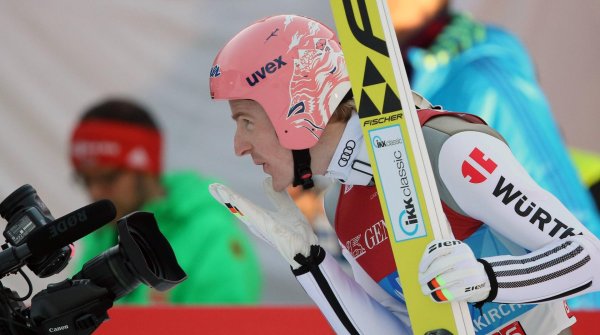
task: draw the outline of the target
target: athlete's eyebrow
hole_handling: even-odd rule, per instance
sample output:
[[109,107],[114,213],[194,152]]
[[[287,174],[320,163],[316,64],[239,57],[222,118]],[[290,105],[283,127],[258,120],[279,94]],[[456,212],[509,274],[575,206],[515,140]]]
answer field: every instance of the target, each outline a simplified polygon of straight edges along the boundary
[[232,113],[231,116],[232,119],[235,120],[246,113],[242,112],[244,111],[236,111]]
[[[249,110],[250,106],[247,104],[240,104],[235,107],[237,108],[231,108],[232,111],[231,116],[233,120],[237,120],[240,116],[245,116],[249,115],[251,111]],[[230,107],[232,107],[233,103],[231,101],[230,103]],[[238,101],[233,102],[238,104]],[[249,100],[243,100],[246,101],[251,101]]]

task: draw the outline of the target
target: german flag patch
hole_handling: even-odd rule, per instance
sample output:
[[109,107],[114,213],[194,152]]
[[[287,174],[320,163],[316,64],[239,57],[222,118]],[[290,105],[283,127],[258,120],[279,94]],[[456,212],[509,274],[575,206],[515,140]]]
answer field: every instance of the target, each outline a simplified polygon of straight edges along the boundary
[[232,214],[236,215],[237,216],[244,216],[242,212],[236,207],[234,206],[230,203],[225,203],[225,204]]
[[434,300],[438,302],[447,301],[451,299],[452,299],[452,294],[446,289],[437,289],[441,286],[445,284],[440,276],[439,276],[430,281],[427,286],[432,290],[436,290],[431,293],[431,295]]

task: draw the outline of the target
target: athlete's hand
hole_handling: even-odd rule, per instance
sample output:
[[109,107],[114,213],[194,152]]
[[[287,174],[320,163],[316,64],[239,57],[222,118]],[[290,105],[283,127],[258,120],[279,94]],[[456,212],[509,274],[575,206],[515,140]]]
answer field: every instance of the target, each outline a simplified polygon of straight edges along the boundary
[[419,267],[419,281],[423,294],[428,295],[436,302],[449,302],[456,301],[479,302],[484,300],[488,297],[490,290],[490,282],[482,263],[478,262],[469,246],[457,240],[434,240],[427,245]]
[[308,258],[310,251],[310,245],[317,245],[317,238],[311,227],[286,191],[278,192],[273,190],[271,177],[263,181],[263,188],[275,207],[276,211],[271,211],[261,208],[222,184],[215,183],[209,186],[209,191],[216,200],[223,204],[255,234],[277,249],[290,265],[295,269],[301,266],[293,259],[299,253]]

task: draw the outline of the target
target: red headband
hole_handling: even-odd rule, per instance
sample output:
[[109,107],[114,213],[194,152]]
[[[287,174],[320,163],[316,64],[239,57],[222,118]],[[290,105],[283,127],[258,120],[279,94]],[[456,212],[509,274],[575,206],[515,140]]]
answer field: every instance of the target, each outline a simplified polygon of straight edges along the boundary
[[86,166],[112,166],[136,171],[147,172],[157,175],[161,172],[161,136],[158,131],[140,126],[116,121],[90,120],[81,122],[74,131],[71,140],[71,148],[70,153],[72,162],[76,169]]

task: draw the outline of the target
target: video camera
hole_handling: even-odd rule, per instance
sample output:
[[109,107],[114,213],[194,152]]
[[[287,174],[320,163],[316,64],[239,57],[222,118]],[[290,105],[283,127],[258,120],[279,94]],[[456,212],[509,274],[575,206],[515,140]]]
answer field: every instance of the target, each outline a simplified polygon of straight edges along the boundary
[[72,243],[113,220],[117,214],[114,205],[108,200],[102,200],[86,206],[55,220],[32,186],[23,185],[8,196],[0,205],[0,216],[9,222],[3,234],[7,243],[3,244],[0,254],[0,278],[12,274],[20,273],[29,284],[29,293],[23,297],[0,283],[0,335],[58,334],[65,335],[77,335],[90,334],[108,317],[107,310],[112,307],[114,301],[130,292],[142,283],[161,291],[167,290],[186,279],[186,275],[177,262],[175,255],[169,243],[160,231],[152,213],[134,212],[117,221],[119,243],[85,263],[81,271],[71,278],[52,284],[32,297],[30,308],[22,303],[31,296],[33,289],[30,281],[21,268],[25,265],[38,277],[47,277],[60,272],[68,265],[72,251]]

